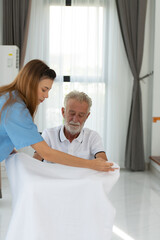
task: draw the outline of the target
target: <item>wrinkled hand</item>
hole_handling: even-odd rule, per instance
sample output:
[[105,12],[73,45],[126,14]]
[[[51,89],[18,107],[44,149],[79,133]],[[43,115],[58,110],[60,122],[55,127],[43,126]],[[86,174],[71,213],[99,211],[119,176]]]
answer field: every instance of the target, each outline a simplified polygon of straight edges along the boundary
[[91,169],[97,170],[98,171],[102,171],[106,172],[111,171],[116,171],[114,170],[118,168],[115,168],[111,167],[113,166],[113,163],[107,161],[101,158],[95,158],[97,159],[93,159],[91,162]]

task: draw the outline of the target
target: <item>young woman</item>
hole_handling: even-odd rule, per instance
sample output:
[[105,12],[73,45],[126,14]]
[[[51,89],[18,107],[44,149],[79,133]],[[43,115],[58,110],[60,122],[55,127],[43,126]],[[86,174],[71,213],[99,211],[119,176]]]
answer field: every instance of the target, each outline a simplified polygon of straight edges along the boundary
[[91,160],[84,159],[73,156],[53,149],[48,146],[39,133],[36,126],[33,121],[38,105],[46,99],[44,98],[48,98],[48,93],[52,86],[54,80],[57,74],[51,69],[42,61],[36,59],[29,62],[24,66],[15,79],[12,83],[4,86],[0,87],[0,162],[9,156],[8,155],[14,152],[14,148],[19,149],[31,145],[34,150],[43,158],[48,161],[61,164],[78,167],[94,169],[100,171],[114,171],[111,167],[113,164],[105,161],[104,159],[99,158]]

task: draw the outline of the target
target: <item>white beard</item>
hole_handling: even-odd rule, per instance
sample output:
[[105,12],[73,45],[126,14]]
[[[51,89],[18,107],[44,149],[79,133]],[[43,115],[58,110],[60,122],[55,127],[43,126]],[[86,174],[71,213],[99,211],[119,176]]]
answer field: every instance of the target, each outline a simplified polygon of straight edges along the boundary
[[68,123],[64,118],[64,125],[66,129],[70,134],[74,135],[80,133],[84,125],[84,122],[81,126],[80,123],[75,123],[72,121],[71,121]]

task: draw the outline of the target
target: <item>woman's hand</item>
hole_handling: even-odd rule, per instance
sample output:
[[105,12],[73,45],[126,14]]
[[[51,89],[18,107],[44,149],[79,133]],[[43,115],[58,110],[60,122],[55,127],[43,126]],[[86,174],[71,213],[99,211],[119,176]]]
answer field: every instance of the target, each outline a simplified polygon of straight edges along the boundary
[[12,152],[11,151],[10,155],[16,153],[18,153],[16,149],[14,148]]
[[99,171],[105,171],[103,172],[113,171],[118,168],[113,168],[112,165],[113,167],[113,163],[107,161],[101,158],[97,158],[92,160],[91,161],[91,167],[89,168]]

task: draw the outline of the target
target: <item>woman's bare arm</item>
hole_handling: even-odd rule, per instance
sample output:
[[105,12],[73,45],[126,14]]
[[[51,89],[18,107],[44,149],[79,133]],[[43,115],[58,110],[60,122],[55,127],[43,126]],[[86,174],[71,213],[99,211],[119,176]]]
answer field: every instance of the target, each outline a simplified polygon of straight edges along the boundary
[[48,161],[65,165],[76,167],[86,168],[93,169],[99,171],[114,171],[114,169],[110,167],[112,167],[113,163],[110,163],[103,160],[105,159],[98,158],[91,160],[93,161],[85,159],[73,156],[66,153],[55,150],[49,147],[45,141],[42,141],[32,145],[33,149],[37,152],[40,157]]
[[34,158],[41,161],[44,159],[35,151],[33,157]]

